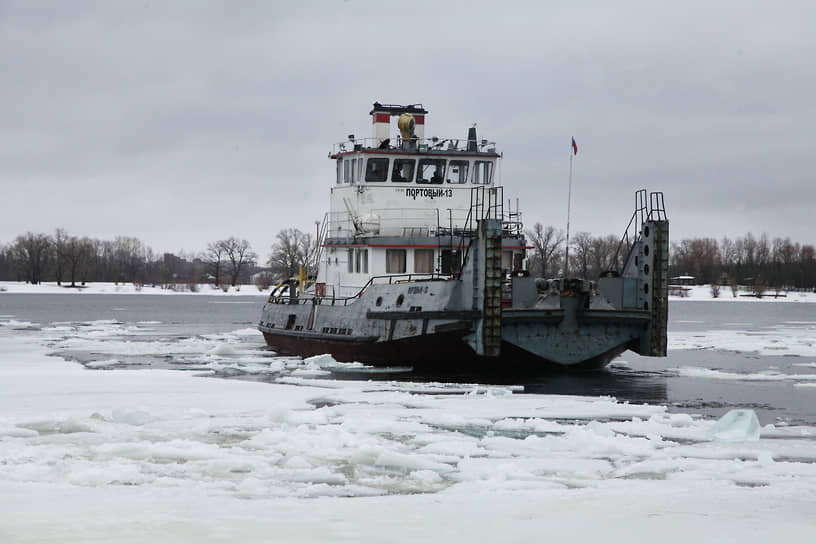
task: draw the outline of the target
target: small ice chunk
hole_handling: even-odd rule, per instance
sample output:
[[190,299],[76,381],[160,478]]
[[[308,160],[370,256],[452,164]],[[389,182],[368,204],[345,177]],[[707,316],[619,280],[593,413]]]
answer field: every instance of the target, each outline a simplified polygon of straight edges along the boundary
[[209,350],[208,354],[223,357],[236,356],[237,352],[234,347],[226,343],[222,343]]
[[748,409],[733,409],[720,418],[708,431],[708,436],[710,440],[730,442],[749,441],[754,441],[759,440],[760,434],[760,424],[754,410]]
[[333,367],[337,365],[337,361],[329,354],[321,354],[303,359],[303,364],[304,362],[307,366],[320,368],[329,367]]
[[29,438],[39,436],[40,433],[36,430],[10,426],[8,427],[0,427],[0,438],[4,437],[23,438]]
[[764,467],[769,467],[773,465],[775,461],[771,452],[766,451],[758,454],[757,460],[760,465]]
[[138,408],[133,408],[120,407],[112,409],[112,420],[117,423],[121,423],[136,426],[140,426],[151,422],[155,420],[155,417],[146,410]]

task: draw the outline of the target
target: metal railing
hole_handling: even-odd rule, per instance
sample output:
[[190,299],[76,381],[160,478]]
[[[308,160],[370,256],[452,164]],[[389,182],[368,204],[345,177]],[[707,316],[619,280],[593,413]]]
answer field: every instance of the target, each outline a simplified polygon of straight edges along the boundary
[[646,189],[641,189],[636,191],[635,196],[635,208],[632,216],[619,243],[611,263],[617,263],[621,250],[625,246],[627,249],[627,254],[632,250],[639,239],[644,221],[663,221],[667,220],[664,203],[664,196],[662,192],[653,192],[648,194],[648,199]]
[[312,294],[302,294],[298,295],[282,294],[277,295],[271,294],[267,301],[268,303],[281,304],[314,304],[319,305],[324,304],[333,306],[338,305],[346,306],[360,298],[368,287],[376,283],[385,284],[393,284],[432,281],[448,281],[451,276],[435,273],[415,273],[411,274],[403,274],[372,276],[360,290],[356,294],[347,297],[327,296],[320,297]]
[[485,153],[496,154],[496,143],[485,139],[473,140],[466,138],[440,138],[436,137],[405,139],[397,135],[395,138],[388,138],[388,143],[383,145],[384,140],[372,137],[364,138],[357,138],[333,144],[330,155],[358,151],[365,149],[376,149],[397,151],[440,152]]
[[[357,223],[361,224],[363,228],[360,232],[355,225],[355,218],[347,211],[329,213],[330,230],[328,232],[328,238],[339,237],[352,237],[359,234],[365,234],[391,236],[409,236],[413,235],[436,236],[440,225],[438,208],[389,208],[385,209],[372,209],[357,219]],[[451,224],[460,229],[464,227],[467,217],[466,209],[449,209]]]

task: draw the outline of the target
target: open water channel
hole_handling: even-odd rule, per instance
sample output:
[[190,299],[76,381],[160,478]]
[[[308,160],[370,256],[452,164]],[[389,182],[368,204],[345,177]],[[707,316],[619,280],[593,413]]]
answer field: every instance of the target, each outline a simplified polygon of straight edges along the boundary
[[108,368],[172,368],[208,373],[216,377],[272,381],[293,377],[475,383],[523,386],[526,393],[611,396],[623,401],[665,405],[672,411],[718,416],[733,408],[753,408],[763,424],[816,424],[816,304],[781,302],[674,301],[670,302],[668,358],[646,358],[627,352],[602,372],[576,375],[570,374],[513,375],[499,372],[491,376],[417,374],[406,368],[382,369],[320,361],[305,365],[296,358],[277,356],[265,348],[262,337],[253,329],[263,303],[263,296],[230,297],[197,295],[154,296],[150,295],[80,294],[52,295],[0,293],[0,319],[14,321],[19,334],[41,335],[54,354],[102,371]]

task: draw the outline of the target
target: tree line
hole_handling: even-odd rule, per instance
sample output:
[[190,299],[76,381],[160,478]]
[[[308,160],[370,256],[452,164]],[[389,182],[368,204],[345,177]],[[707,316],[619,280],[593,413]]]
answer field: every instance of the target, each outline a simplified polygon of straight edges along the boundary
[[[748,232],[745,236],[735,238],[723,237],[719,242],[712,238],[688,238],[672,243],[670,248],[669,277],[691,276],[696,284],[747,285],[761,284],[765,288],[788,289],[816,289],[816,252],[813,245],[799,244],[787,238],[770,238],[764,233],[758,237]],[[621,270],[628,249],[615,235],[593,236],[586,232],[579,232],[570,242],[569,275],[595,280],[606,270]],[[528,268],[534,276],[555,277],[564,274],[566,252],[564,231],[537,223],[526,232],[528,242],[533,246],[532,255],[528,255]]]
[[[121,236],[108,241],[71,235],[63,229],[56,229],[54,234],[25,233],[6,245],[0,244],[0,280],[38,283],[49,281],[74,286],[88,282],[119,282],[161,285],[210,283],[217,287],[244,284],[254,281],[263,289],[280,280],[296,276],[300,267],[305,266],[315,246],[315,238],[295,228],[278,231],[264,268],[258,262],[258,256],[247,241],[233,236],[209,243],[205,252],[198,254],[156,253],[137,238]],[[697,284],[720,284],[761,285],[768,288],[785,289],[816,289],[816,252],[813,245],[795,243],[788,238],[769,238],[765,233],[757,237],[750,233],[734,239],[688,238],[670,244],[669,276],[692,276]],[[596,280],[604,271],[622,269],[628,248],[614,235],[594,236],[587,232],[579,232],[570,239],[569,266],[565,268],[566,240],[562,230],[536,223],[525,233],[532,249],[528,254],[528,268],[533,276],[558,277],[568,271],[570,276]]]
[[617,270],[623,266],[627,248],[621,245],[620,238],[613,235],[594,236],[584,231],[576,233],[570,240],[569,266],[565,268],[566,258],[566,239],[564,231],[550,226],[544,226],[540,223],[535,223],[533,227],[525,232],[528,242],[534,249],[528,254],[528,269],[533,276],[549,278],[560,277],[566,274],[572,277],[580,277],[586,279],[597,280],[604,271]]
[[218,287],[250,283],[259,273],[266,273],[268,277],[261,279],[270,283],[280,278],[293,276],[304,264],[313,244],[312,237],[296,229],[283,229],[277,236],[265,269],[259,265],[257,255],[247,240],[232,236],[221,240],[210,242],[203,253],[157,253],[137,238],[120,236],[107,240],[71,235],[64,229],[56,229],[53,234],[29,232],[18,236],[8,244],[0,244],[0,280],[37,284],[47,281],[75,287],[91,282],[127,283],[194,287],[199,284],[208,283]]
[[670,275],[675,276],[685,275],[693,276],[697,284],[730,284],[751,285],[760,284],[764,287],[780,289],[813,289],[816,285],[816,251],[813,245],[796,243],[787,238],[778,237],[771,239],[764,233],[758,237],[748,232],[745,236],[735,238],[723,237],[719,242],[712,238],[689,238],[673,243],[670,253]]

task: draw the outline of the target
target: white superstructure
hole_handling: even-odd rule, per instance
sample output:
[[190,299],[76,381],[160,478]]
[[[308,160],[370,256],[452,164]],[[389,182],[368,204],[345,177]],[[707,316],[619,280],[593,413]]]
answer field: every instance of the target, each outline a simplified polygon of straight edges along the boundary
[[[375,103],[371,112],[372,138],[360,140],[349,134],[347,141],[335,145],[329,157],[336,161],[335,183],[331,191],[330,208],[319,234],[320,249],[312,264],[317,266],[316,290],[318,294],[341,297],[354,295],[374,276],[411,274],[450,275],[456,273],[460,264],[462,245],[473,225],[474,189],[494,186],[501,156],[496,150],[495,143],[476,139],[476,129],[471,127],[466,138],[425,138],[425,125],[428,112],[419,104],[400,106]],[[502,267],[508,271],[521,269],[525,247],[521,233],[520,215],[517,210],[504,216],[511,228],[515,224],[517,236],[503,245]]]

